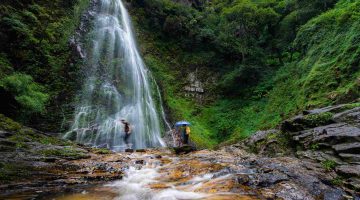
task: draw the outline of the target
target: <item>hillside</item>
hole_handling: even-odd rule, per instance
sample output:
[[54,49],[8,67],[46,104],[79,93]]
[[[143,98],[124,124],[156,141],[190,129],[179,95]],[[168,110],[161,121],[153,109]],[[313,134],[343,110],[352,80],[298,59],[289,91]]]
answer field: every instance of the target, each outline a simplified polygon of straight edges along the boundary
[[[223,142],[234,142],[249,135],[259,129],[273,128],[282,120],[306,109],[348,102],[359,101],[359,48],[357,44],[359,40],[359,18],[360,4],[356,1],[249,1],[245,0],[235,1],[214,1],[191,5],[185,2],[176,3],[166,0],[146,1],[132,0],[131,11],[146,64],[151,68],[152,72],[163,90],[164,99],[172,120],[185,119],[193,122],[193,139],[199,144],[210,147]],[[193,85],[197,81],[205,93],[188,91],[185,87]]]

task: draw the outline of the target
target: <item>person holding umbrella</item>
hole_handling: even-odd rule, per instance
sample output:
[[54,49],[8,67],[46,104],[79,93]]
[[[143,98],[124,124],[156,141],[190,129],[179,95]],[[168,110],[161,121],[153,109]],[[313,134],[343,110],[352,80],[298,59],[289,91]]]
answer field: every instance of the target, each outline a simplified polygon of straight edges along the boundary
[[190,123],[186,121],[180,121],[175,124],[176,127],[180,127],[180,131],[182,139],[182,143],[184,144],[188,144],[189,137],[190,133]]

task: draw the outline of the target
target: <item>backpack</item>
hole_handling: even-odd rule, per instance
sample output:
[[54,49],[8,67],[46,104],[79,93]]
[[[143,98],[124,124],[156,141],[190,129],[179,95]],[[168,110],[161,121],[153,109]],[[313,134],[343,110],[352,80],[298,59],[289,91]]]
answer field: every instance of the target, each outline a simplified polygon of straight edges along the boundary
[[190,127],[187,126],[186,129],[186,134],[189,135],[190,133]]

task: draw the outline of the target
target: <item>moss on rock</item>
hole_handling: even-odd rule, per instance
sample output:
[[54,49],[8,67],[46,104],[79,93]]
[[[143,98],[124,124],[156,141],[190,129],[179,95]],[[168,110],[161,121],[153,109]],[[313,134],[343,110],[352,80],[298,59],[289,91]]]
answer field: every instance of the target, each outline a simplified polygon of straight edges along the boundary
[[85,158],[89,158],[90,156],[83,152],[73,147],[65,147],[63,148],[51,148],[39,150],[37,153],[38,153],[45,156],[54,156],[63,158],[71,160],[81,159]]

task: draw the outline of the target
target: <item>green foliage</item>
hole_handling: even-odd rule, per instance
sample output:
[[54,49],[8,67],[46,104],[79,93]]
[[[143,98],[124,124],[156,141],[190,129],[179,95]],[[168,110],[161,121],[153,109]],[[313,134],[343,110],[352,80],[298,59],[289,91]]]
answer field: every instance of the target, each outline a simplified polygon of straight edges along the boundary
[[[0,96],[5,102],[6,106],[0,110],[0,112],[16,119],[24,123],[30,123],[36,126],[41,126],[39,122],[44,123],[58,123],[64,109],[59,106],[71,102],[78,83],[78,76],[79,67],[77,59],[72,50],[69,44],[69,40],[80,21],[80,16],[89,3],[88,0],[65,1],[59,0],[45,0],[43,1],[25,1],[20,3],[17,1],[2,1],[0,4],[0,71],[1,87],[7,89],[5,92],[0,89]],[[20,106],[14,103],[14,97]],[[52,131],[57,130],[52,127]]]
[[66,147],[57,149],[53,148],[45,149],[39,151],[38,153],[43,155],[46,156],[57,156],[68,159],[77,159],[88,158],[88,155],[87,155],[81,151],[78,150],[73,148],[74,147]]
[[314,143],[310,145],[310,149],[314,151],[318,150],[320,147],[318,143]]
[[[358,15],[359,3],[354,1],[321,0],[311,1],[288,0],[276,1],[263,0],[257,1],[242,0],[234,1],[213,1],[202,5],[201,9],[166,0],[157,0],[153,1],[132,1],[131,13],[134,19],[146,63],[150,68],[163,91],[163,99],[171,113],[171,119],[176,120],[184,119],[194,122],[194,140],[205,143],[235,142],[260,129],[275,128],[282,120],[294,115],[301,110],[356,100],[360,96],[359,91],[358,45]],[[216,74],[216,84],[206,93],[213,94],[201,103],[185,97],[181,89],[186,83],[186,73],[196,71]],[[307,122],[314,126],[328,123],[332,116],[330,113],[305,116]]]
[[333,9],[312,20],[300,29],[295,42],[296,46],[304,52],[304,58],[298,64],[305,72],[301,78],[302,90],[307,102],[306,103],[308,107],[312,107],[324,104],[348,101],[359,97],[359,86],[357,82],[360,72],[358,69],[360,48],[356,44],[359,40],[360,36],[359,32],[360,28],[359,17],[360,6],[359,2],[347,3],[340,1],[338,5]]
[[325,160],[321,162],[322,167],[327,171],[329,171],[334,170],[337,165],[337,163],[335,161],[331,160]]
[[[191,139],[203,147],[212,147],[221,142],[235,142],[246,137],[258,129],[274,128],[278,123],[304,109],[346,102],[356,101],[360,95],[359,73],[360,49],[359,45],[360,37],[359,2],[343,0],[263,0],[197,1],[190,6],[168,0],[131,0],[130,12],[139,36],[144,59],[162,90],[163,99],[172,121],[185,119],[193,122]],[[80,20],[80,15],[90,1],[84,0],[70,1],[52,0],[32,2],[12,3],[5,2],[0,4],[0,86],[5,92],[0,91],[0,96],[7,99],[9,105],[13,105],[12,96],[22,108],[22,113],[28,112],[33,113],[44,111],[36,124],[45,123],[57,125],[61,114],[67,112],[60,106],[71,102],[78,83],[79,66],[68,44],[68,40]],[[201,81],[208,81],[203,99],[199,101],[185,96],[182,89],[187,83],[186,77],[188,72],[199,72]],[[331,113],[319,115],[308,115],[305,120],[312,126],[324,124],[331,120]],[[205,76],[213,76],[213,83]],[[13,111],[6,110],[2,113],[8,114]],[[45,138],[43,143],[52,143]]]
[[344,182],[345,179],[343,177],[339,176],[338,176],[333,179],[331,181],[332,184],[338,186],[342,186]]
[[1,88],[10,93],[14,96],[17,102],[28,112],[40,112],[44,110],[45,104],[49,98],[48,94],[44,93],[44,88],[40,85],[34,82],[31,76],[18,73],[13,74],[0,79],[0,88]]
[[2,114],[0,114],[0,130],[11,131],[17,131],[21,129],[22,128],[21,124],[18,123],[9,118],[6,117]]
[[29,128],[24,127],[18,123],[8,118],[1,114],[0,115],[0,130],[3,130],[12,132],[12,134],[9,138],[10,141],[14,142],[17,148],[21,148],[23,149],[28,147],[27,142],[37,142],[41,144],[48,145],[69,146],[75,145],[72,142],[63,140],[59,138],[52,136],[50,136],[35,132],[35,131]]
[[0,79],[1,79],[5,76],[12,73],[13,71],[12,67],[11,66],[11,65],[8,60],[5,56],[6,55],[0,54]]
[[313,114],[312,114],[304,116],[305,123],[310,127],[314,127],[329,124],[332,120],[333,114],[329,112],[323,112],[325,113]]
[[110,154],[113,152],[108,149],[104,148],[95,148],[91,150],[93,151],[92,152],[96,154]]

